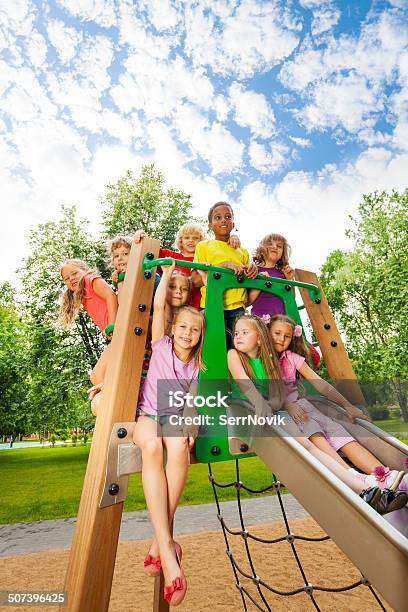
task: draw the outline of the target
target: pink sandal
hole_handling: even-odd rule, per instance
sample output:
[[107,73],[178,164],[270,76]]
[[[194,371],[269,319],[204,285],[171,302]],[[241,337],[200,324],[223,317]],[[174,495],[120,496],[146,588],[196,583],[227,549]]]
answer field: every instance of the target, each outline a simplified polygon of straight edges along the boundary
[[[160,555],[153,557],[149,554],[144,558],[144,572],[147,576],[152,577],[156,577],[160,575],[161,569],[161,564]],[[182,557],[182,549],[180,545],[176,542],[174,542],[175,552],[180,565]]]

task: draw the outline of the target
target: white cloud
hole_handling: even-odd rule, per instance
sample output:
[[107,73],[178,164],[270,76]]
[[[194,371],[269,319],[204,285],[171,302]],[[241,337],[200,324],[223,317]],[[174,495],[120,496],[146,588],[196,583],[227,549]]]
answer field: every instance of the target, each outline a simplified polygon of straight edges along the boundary
[[67,10],[72,15],[84,21],[92,21],[102,27],[108,28],[114,25],[116,21],[115,8],[115,4],[114,0],[57,0],[59,5]]
[[295,113],[307,130],[341,127],[352,133],[357,133],[363,126],[371,126],[373,119],[373,114],[383,110],[384,98],[379,89],[372,87],[363,77],[353,74],[343,77],[338,74],[333,81],[321,83],[314,93],[312,103]]
[[243,143],[238,141],[221,123],[217,122],[210,124],[207,118],[191,105],[183,105],[178,109],[173,126],[178,130],[180,140],[188,146],[192,152],[194,157],[199,156],[209,164],[213,173],[218,174],[236,171],[241,168],[243,161],[243,155],[244,147]]
[[[244,0],[237,6],[232,4],[219,2],[215,3],[208,0],[202,0],[186,8],[185,18],[186,24],[186,34],[185,47],[195,66],[209,65],[213,71],[223,75],[236,74],[242,78],[270,69],[290,55],[298,43],[298,37],[293,31],[282,26],[280,19],[282,12],[280,5],[276,2],[263,3],[255,1]],[[297,30],[297,25],[291,24],[286,18],[285,23]],[[222,11],[222,19],[218,18]]]
[[169,0],[154,0],[154,3],[149,0],[145,4],[148,11],[150,21],[158,31],[165,31],[177,27],[180,19],[180,16],[178,12],[174,7]]
[[27,36],[31,31],[35,16],[35,12],[30,0],[14,0],[11,2],[8,0],[0,0],[0,23],[5,29],[9,29],[13,34],[15,36]]
[[378,190],[402,190],[406,188],[406,169],[408,161],[408,154],[400,155],[393,155],[384,148],[369,148],[343,168],[328,164],[319,173],[297,172],[289,172],[278,185],[273,188],[258,180],[247,185],[242,191],[237,212],[237,224],[241,230],[240,235],[243,245],[253,249],[265,233],[278,232],[284,235],[292,246],[293,251],[292,264],[301,268],[317,271],[331,251],[337,248],[344,249],[353,248],[344,234],[349,224],[348,214],[356,215],[358,205],[362,199],[362,195]]
[[248,150],[251,165],[262,174],[273,174],[283,169],[288,162],[288,149],[285,145],[277,143],[272,143],[267,146],[252,140]]
[[13,124],[33,119],[40,116],[49,117],[55,116],[56,109],[49,99],[44,89],[33,70],[25,67],[17,69],[4,66],[4,71],[0,69],[0,93],[2,90],[2,111],[7,114],[9,119]]
[[185,62],[179,57],[172,61],[161,61],[141,52],[131,54],[125,62],[125,72],[119,79],[119,84],[111,88],[111,95],[114,102],[122,112],[127,112],[132,109],[142,109],[148,119],[170,117],[176,112],[179,105],[187,100],[205,109],[209,109],[212,105],[214,94],[213,85],[202,69],[194,70],[186,66]]
[[289,136],[290,140],[300,147],[305,148],[310,147],[312,144],[310,140],[305,138]]
[[326,8],[322,7],[314,12],[313,17],[311,28],[312,34],[316,36],[322,33],[326,32],[334,27],[338,22],[340,18],[340,11],[337,10],[330,7]]
[[24,42],[26,43],[27,55],[31,64],[35,67],[42,67],[45,62],[47,54],[47,45],[44,37],[38,31],[34,30],[30,33],[30,37]]
[[131,0],[122,0],[118,5],[118,18],[119,40],[120,45],[128,45],[130,49],[130,55],[143,55],[147,58],[154,58],[163,60],[167,60],[172,50],[179,42],[180,32],[176,28],[173,32],[163,35],[157,36],[149,32],[145,23],[135,13],[135,6]]
[[68,63],[74,58],[79,44],[82,39],[82,34],[72,27],[67,26],[64,22],[54,19],[47,24],[47,31],[49,39],[56,51],[60,60],[63,64]]
[[271,136],[274,130],[275,118],[273,111],[264,95],[250,90],[245,90],[243,86],[237,83],[233,83],[229,90],[229,100],[234,109],[234,119],[237,124],[241,126],[250,128],[253,135],[258,137],[267,138]]
[[383,110],[386,96],[386,87],[396,78],[401,67],[401,59],[408,40],[407,32],[401,25],[401,17],[393,11],[384,11],[379,14],[373,14],[362,26],[360,34],[356,39],[344,33],[337,38],[330,37],[325,48],[314,49],[310,40],[304,39],[302,47],[293,60],[286,62],[280,72],[280,78],[283,84],[303,95],[305,108],[298,111],[297,116],[304,124],[317,129],[338,126],[353,133],[357,132],[359,127],[363,129],[372,127],[376,120],[378,111]]

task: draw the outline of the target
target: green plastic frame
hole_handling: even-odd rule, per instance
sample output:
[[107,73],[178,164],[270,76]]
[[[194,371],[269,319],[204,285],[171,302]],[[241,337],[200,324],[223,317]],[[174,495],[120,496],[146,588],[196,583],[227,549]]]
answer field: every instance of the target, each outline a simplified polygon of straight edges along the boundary
[[[225,394],[229,394],[229,377],[225,339],[223,296],[225,290],[233,288],[258,289],[278,296],[283,300],[286,314],[299,324],[302,325],[294,295],[293,287],[302,287],[307,289],[310,297],[315,303],[320,303],[321,295],[318,287],[312,284],[272,277],[268,278],[259,274],[256,279],[249,279],[243,275],[238,277],[230,269],[214,266],[208,266],[200,263],[176,260],[176,266],[202,270],[208,272],[205,311],[205,334],[202,355],[206,369],[200,372],[199,379],[198,393],[204,397],[215,394],[218,390]],[[198,437],[195,444],[195,451],[197,459],[202,462],[224,461],[237,458],[230,454],[228,444],[228,430],[226,425],[220,425],[218,416],[225,415],[225,408],[198,408],[200,414],[215,418],[215,424],[211,426],[205,434]],[[143,269],[146,278],[150,278],[152,268],[162,265],[171,265],[173,260],[169,258],[154,259],[151,253],[147,253],[144,258]],[[254,453],[240,454],[240,458],[254,455]]]

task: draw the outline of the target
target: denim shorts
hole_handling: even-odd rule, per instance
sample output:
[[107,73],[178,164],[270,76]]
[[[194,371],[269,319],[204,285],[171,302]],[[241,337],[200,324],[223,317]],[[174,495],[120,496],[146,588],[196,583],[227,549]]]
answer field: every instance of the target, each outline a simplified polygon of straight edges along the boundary
[[159,425],[163,426],[169,423],[169,419],[171,415],[166,415],[150,414],[146,413],[141,409],[138,408],[136,414],[136,421],[138,417],[143,416],[147,417],[153,420],[159,424]]

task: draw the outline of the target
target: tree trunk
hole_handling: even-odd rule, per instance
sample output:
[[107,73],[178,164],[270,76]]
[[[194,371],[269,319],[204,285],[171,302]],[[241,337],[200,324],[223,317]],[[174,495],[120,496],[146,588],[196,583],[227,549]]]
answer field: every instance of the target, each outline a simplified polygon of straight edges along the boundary
[[407,388],[407,384],[400,380],[394,380],[393,383],[396,393],[399,405],[401,409],[402,417],[403,421],[407,423],[408,421],[408,405]]
[[99,357],[98,355],[95,355],[95,351],[93,346],[91,340],[87,324],[84,317],[81,311],[79,314],[79,324],[77,321],[77,326],[86,351],[86,353],[91,364],[93,368],[94,367]]

